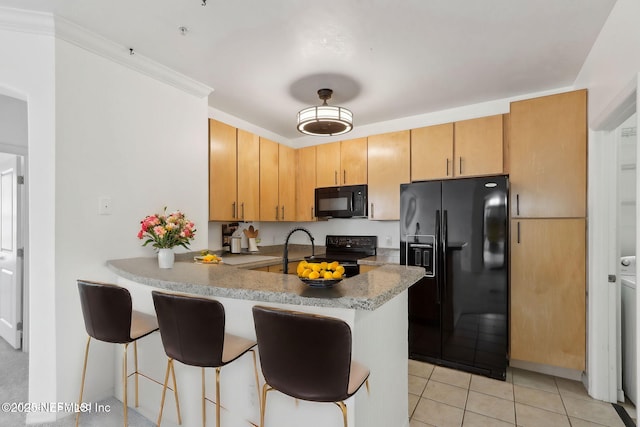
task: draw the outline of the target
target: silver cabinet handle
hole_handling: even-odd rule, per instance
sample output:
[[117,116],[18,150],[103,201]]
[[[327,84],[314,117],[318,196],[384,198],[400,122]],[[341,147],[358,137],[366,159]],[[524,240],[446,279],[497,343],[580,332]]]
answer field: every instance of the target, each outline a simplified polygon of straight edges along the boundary
[[282,215],[281,220],[284,221],[285,219],[285,206],[283,205],[281,209],[282,209]]
[[449,176],[449,166],[450,160],[448,157],[446,160],[446,176]]
[[516,215],[518,216],[520,215],[519,202],[519,194],[516,194]]
[[275,208],[275,220],[278,221],[279,219],[278,215],[279,213],[279,208],[277,205]]
[[314,209],[315,208],[311,207],[311,220],[315,219],[314,218]]
[[371,203],[371,217],[373,220],[374,216],[374,203]]
[[463,162],[462,155],[459,159],[459,173],[461,174],[463,173],[463,169],[462,164],[463,166]]
[[244,202],[242,202],[241,205],[241,217],[244,221],[245,215],[244,206]]
[[517,244],[520,244],[521,242],[521,231],[520,222],[517,222]]
[[236,218],[236,202],[233,202],[232,205],[232,218]]
[[337,170],[334,170],[334,185],[338,185],[337,178]]
[[344,169],[343,172],[343,184],[346,184],[347,183],[346,176],[346,169]]

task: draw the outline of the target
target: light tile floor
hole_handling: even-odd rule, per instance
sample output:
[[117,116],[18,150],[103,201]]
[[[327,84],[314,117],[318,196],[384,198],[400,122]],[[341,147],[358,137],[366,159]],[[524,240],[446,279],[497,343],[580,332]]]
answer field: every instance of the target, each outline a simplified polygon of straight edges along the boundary
[[[590,398],[580,382],[545,375],[509,367],[506,382],[417,361],[409,360],[408,370],[410,427],[436,426],[440,427],[523,426],[571,426],[578,427],[617,426],[624,427],[624,424],[611,404]],[[623,406],[635,422],[637,418],[635,407],[629,403]]]

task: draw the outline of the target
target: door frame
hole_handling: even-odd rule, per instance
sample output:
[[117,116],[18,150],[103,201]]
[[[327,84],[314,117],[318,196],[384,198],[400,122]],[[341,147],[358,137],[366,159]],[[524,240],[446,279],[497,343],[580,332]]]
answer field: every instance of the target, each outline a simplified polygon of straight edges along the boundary
[[[617,214],[617,191],[617,140],[616,129],[637,110],[640,74],[639,73],[613,99],[600,115],[589,123],[588,210],[588,250],[587,311],[588,315],[586,387],[589,393],[594,398],[615,403],[619,398],[618,393],[619,345],[617,337],[619,318],[618,302],[620,282],[618,277],[614,286],[608,282],[609,275],[618,275],[618,253],[616,232]],[[640,234],[636,234],[636,247],[640,247]],[[640,322],[640,315],[637,319],[637,327]]]

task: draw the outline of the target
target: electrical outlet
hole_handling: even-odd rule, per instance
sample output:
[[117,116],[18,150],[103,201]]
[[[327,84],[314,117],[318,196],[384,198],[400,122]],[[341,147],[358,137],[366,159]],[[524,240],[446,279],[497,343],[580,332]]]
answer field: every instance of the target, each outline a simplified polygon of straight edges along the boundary
[[98,214],[101,215],[111,215],[112,213],[112,201],[111,197],[107,196],[101,196],[98,200]]
[[391,236],[387,236],[386,235],[385,240],[386,247],[392,247],[392,238]]

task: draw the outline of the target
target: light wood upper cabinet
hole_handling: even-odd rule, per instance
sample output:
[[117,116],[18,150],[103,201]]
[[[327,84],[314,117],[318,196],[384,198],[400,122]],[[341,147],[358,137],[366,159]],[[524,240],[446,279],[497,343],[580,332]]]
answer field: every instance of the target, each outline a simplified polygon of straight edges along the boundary
[[460,177],[499,174],[503,173],[503,117],[502,114],[461,121],[454,123],[454,175]]
[[317,145],[316,158],[317,169],[316,170],[316,182],[318,188],[345,185],[367,184],[367,137],[350,140]]
[[295,221],[296,174],[295,163],[295,150],[286,146],[264,138],[260,138],[260,221]]
[[215,120],[209,120],[209,221],[224,221],[237,220],[237,190],[236,186],[237,172],[236,128]]
[[260,148],[259,137],[256,135],[238,128],[237,133],[237,189],[238,219],[244,221],[255,221],[259,220],[259,186],[260,178],[259,174]]
[[296,156],[293,148],[280,144],[278,144],[279,155],[278,164],[278,197],[280,209],[280,213],[276,219],[280,221],[295,221],[296,211]]
[[400,184],[410,182],[410,130],[372,136],[368,137],[368,184],[369,218],[377,220],[399,220],[400,214]]
[[318,188],[335,186],[340,185],[339,179],[341,142],[333,142],[333,143],[321,144],[316,146],[316,184]]
[[586,217],[587,117],[587,90],[570,92],[511,103],[510,124],[510,174],[511,214],[515,217]]
[[586,223],[584,218],[562,218],[558,219],[511,219],[511,320],[510,331],[511,359],[572,369],[580,371],[585,370],[586,338],[585,291],[586,275]]
[[265,138],[260,138],[260,221],[277,221],[280,215],[278,178],[279,176],[279,166],[278,162],[279,154],[279,144]]
[[340,145],[341,185],[354,185],[367,184],[367,152],[368,150],[367,137],[342,141]]
[[315,221],[315,216],[314,210],[315,206],[316,170],[316,152],[317,146],[311,146],[296,150],[296,221]]
[[415,181],[450,178],[453,177],[453,157],[454,131],[453,122],[439,125],[425,127],[411,130],[411,181]]

